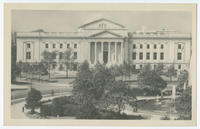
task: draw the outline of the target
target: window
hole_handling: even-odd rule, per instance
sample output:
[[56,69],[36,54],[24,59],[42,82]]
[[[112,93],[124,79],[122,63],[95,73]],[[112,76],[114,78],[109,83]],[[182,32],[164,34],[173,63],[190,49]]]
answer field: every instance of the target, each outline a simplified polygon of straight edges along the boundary
[[74,52],[74,59],[77,59],[77,52]]
[[133,44],[133,49],[137,48],[136,47],[136,44]]
[[178,49],[181,49],[181,44],[178,44]]
[[161,43],[160,48],[163,49],[164,47],[163,43],[162,45]]
[[67,48],[70,48],[70,44],[67,44]]
[[156,60],[157,58],[157,53],[155,51],[153,54],[153,59]]
[[160,60],[163,60],[164,58],[164,53],[162,51],[160,54]]
[[140,69],[142,69],[142,65],[140,65]]
[[142,43],[141,45],[140,43],[140,49],[144,48],[143,47]]
[[63,44],[60,44],[60,48],[63,48]]
[[47,44],[45,44],[45,48],[48,48],[50,46]]
[[150,52],[146,53],[146,59],[149,60],[150,58],[150,53],[148,53]]
[[150,47],[149,43],[148,45],[147,43],[147,49],[151,48]]
[[181,69],[181,65],[178,65],[178,69]]
[[63,59],[63,53],[61,51],[59,54],[59,59]]
[[31,59],[31,52],[26,52],[26,59]]
[[56,46],[56,44],[53,44],[53,48],[57,47]]
[[27,47],[28,48],[30,48],[30,44],[28,42]]
[[143,53],[141,51],[139,54],[139,59],[142,60],[143,58]]
[[158,48],[157,47],[156,43],[155,45],[154,43],[154,49]]
[[177,53],[177,59],[180,60],[182,59],[182,53]]
[[74,48],[77,48],[77,44],[74,44]]
[[136,52],[133,52],[132,55],[132,59],[135,60],[136,58]]

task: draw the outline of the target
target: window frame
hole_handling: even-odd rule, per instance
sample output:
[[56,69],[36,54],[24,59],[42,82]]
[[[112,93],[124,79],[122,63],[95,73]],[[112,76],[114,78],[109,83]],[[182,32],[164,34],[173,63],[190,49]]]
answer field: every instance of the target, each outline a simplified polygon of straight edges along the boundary
[[[164,60],[164,52],[161,52],[160,55],[160,60]],[[161,59],[161,57],[162,57],[162,58]]]
[[155,43],[154,45],[154,49],[157,49],[157,45]]
[[49,48],[49,44],[47,42],[45,45],[45,48]]
[[31,48],[31,44],[29,43],[27,43],[27,48]]
[[143,44],[140,44],[140,49],[143,49]]
[[61,42],[60,44],[60,48],[63,48],[63,44]]
[[147,49],[150,49],[150,44],[147,44]]
[[178,49],[182,49],[182,44],[178,44]]
[[154,52],[153,55],[153,60],[157,60],[157,52]]
[[139,55],[139,60],[143,60],[143,52],[140,52]]
[[26,53],[26,60],[30,60],[31,58],[31,53],[32,52],[28,51]]
[[133,52],[132,55],[132,60],[136,60],[136,54],[137,56],[136,52]]
[[[75,52],[73,54],[74,59],[77,59],[78,58],[78,55],[77,52]],[[75,55],[77,55],[75,56]],[[76,53],[76,54],[75,53]]]
[[182,60],[182,54],[183,53],[179,52],[177,54],[177,60]]

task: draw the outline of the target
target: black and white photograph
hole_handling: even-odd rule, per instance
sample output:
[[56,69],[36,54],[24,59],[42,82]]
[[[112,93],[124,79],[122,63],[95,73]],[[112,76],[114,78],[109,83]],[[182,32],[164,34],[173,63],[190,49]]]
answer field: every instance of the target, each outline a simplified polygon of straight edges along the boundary
[[[119,10],[108,10],[106,5],[105,10],[96,8],[95,10],[81,10],[75,9],[71,10],[53,9],[11,9],[10,16],[11,29],[9,46],[10,58],[6,59],[10,61],[10,86],[6,86],[9,91],[7,98],[9,98],[9,116],[11,120],[65,120],[114,120],[165,121],[193,121],[196,107],[191,107],[195,105],[196,95],[196,66],[195,61],[196,51],[193,46],[197,44],[193,38],[196,33],[194,30],[194,11],[187,10]],[[152,6],[155,9],[157,5]]]

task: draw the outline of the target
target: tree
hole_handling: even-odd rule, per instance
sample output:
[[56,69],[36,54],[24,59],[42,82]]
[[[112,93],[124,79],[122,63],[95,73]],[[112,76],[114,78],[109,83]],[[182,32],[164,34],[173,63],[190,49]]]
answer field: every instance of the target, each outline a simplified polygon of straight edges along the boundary
[[[104,97],[104,103],[106,103],[108,108],[109,106],[113,107],[116,107],[116,109],[114,108],[113,110],[117,110],[118,114],[121,115],[121,111],[124,110],[126,104],[129,104],[130,97],[129,90],[127,87],[126,83],[122,81],[117,81],[113,82],[109,90],[105,94],[106,97]],[[131,99],[133,99],[132,97]],[[135,99],[135,96],[134,97]]]
[[81,104],[84,105],[84,104],[93,103],[94,99],[94,95],[92,91],[93,89],[93,85],[94,87],[92,77],[93,77],[92,72],[89,68],[89,63],[86,61],[84,61],[80,66],[79,70],[78,71],[77,76],[74,82],[73,89],[73,95],[76,101]]
[[44,73],[44,75],[48,73],[47,70],[47,68],[46,68],[44,63],[43,62],[39,62],[41,63],[38,63],[37,67],[38,65],[38,70],[37,68],[38,72],[37,70],[38,76],[39,82],[41,77]]
[[154,92],[159,91],[160,91],[161,94],[161,92],[165,87],[166,89],[167,84],[166,81],[165,81],[160,77],[158,73],[153,70],[149,70],[147,67],[146,70],[141,70],[143,71],[139,74],[138,79],[138,83],[142,88],[146,88],[149,89]]
[[35,109],[41,106],[41,101],[40,101],[42,98],[41,92],[33,88],[32,87],[28,93],[28,96],[26,98],[26,105],[25,103],[26,108],[31,109],[31,113],[35,113]]
[[11,79],[12,83],[16,81],[16,77],[19,76],[21,77],[21,71],[22,71],[19,65],[20,63],[15,64],[13,63],[12,62],[11,73]]
[[173,64],[171,66],[170,65],[166,74],[169,78],[170,76],[170,81],[172,81],[172,77],[177,75],[177,72]]
[[124,62],[124,69],[125,73],[124,71],[125,75],[128,75],[129,79],[129,81],[132,73],[132,67],[131,62]]
[[21,79],[22,68],[23,70],[23,65],[22,61],[20,61],[16,63],[17,66],[20,70],[19,75]]
[[109,71],[112,75],[114,78],[114,80],[116,80],[116,76],[118,76],[119,75],[118,66],[116,65],[109,67]]
[[160,75],[162,74],[162,71],[164,67],[163,63],[159,63],[155,68],[154,70]]
[[187,70],[182,70],[184,71],[181,71],[178,77],[178,85],[177,83],[178,88],[183,89],[187,88],[183,86],[185,85],[186,87],[188,84],[188,80],[189,74]]
[[184,92],[183,90],[183,94],[175,100],[175,104],[176,110],[180,115],[179,114],[179,119],[186,120],[184,119],[191,120],[192,116],[192,99],[191,92],[192,92],[190,87],[188,87]]
[[64,52],[64,62],[66,66],[66,78],[68,78],[68,73],[70,65],[73,63],[74,59],[74,57],[72,53],[72,49],[70,48],[68,49]]
[[42,53],[43,58],[42,62],[45,64],[48,70],[49,78],[50,79],[51,65],[54,66],[52,65],[56,65],[56,62],[54,61],[56,58],[56,52],[55,51],[51,52],[45,51]]

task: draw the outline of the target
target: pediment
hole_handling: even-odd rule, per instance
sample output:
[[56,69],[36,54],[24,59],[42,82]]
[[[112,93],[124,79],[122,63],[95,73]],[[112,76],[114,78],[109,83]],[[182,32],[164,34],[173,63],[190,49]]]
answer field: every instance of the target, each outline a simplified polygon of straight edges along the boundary
[[89,37],[93,37],[106,38],[117,38],[124,37],[120,35],[112,32],[106,31],[101,31],[103,32],[96,33],[89,36]]
[[100,19],[90,22],[79,27],[79,28],[84,29],[125,29],[125,26],[122,25],[118,23],[111,21],[107,19],[101,18],[103,19]]

